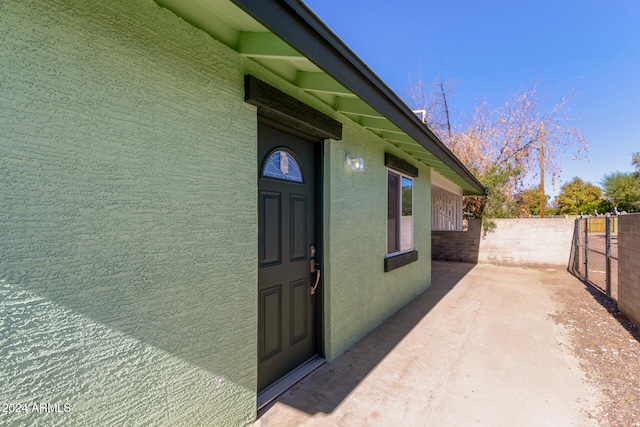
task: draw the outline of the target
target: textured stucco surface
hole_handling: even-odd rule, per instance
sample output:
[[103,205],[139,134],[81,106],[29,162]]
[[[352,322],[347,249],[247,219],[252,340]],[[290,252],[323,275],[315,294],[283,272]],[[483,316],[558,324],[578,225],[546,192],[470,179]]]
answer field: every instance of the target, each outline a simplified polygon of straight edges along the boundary
[[[326,357],[331,360],[340,354],[389,316],[431,285],[430,196],[430,170],[397,148],[379,139],[371,133],[348,121],[343,128],[343,141],[325,143],[325,224],[330,225],[325,230],[325,248],[329,250],[325,257],[325,311]],[[414,245],[419,254],[418,261],[387,273],[384,272],[384,259],[386,255],[387,169],[384,163],[385,151],[408,161],[419,168],[419,177],[414,180]],[[363,156],[365,167],[364,172],[352,172],[345,162],[346,153]]]
[[[243,75],[248,72],[344,123],[344,140],[324,142],[323,230],[324,244],[324,340],[326,357],[331,360],[430,285],[430,189],[429,169],[313,98],[227,48],[149,0],[130,1],[8,0],[0,3],[0,161],[0,403],[71,405],[66,413],[0,414],[0,425],[243,425],[255,418],[257,297],[256,110],[243,102]],[[420,178],[415,180],[415,247],[420,253],[419,261],[385,274],[382,268],[386,250],[386,185],[385,150],[420,167]],[[363,156],[367,170],[353,174],[344,163],[346,152]]]
[[112,2],[11,0],[0,2],[0,162],[0,369],[0,403],[69,403],[69,413],[0,414],[0,425],[237,425],[251,422],[255,416],[257,247],[255,109],[243,102],[243,65],[240,57],[149,0]]

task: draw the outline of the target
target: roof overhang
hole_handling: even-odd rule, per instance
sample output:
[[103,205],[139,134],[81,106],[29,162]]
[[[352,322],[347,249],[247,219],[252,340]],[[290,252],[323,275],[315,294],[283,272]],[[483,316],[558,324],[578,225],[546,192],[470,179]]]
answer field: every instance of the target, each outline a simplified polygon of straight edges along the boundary
[[167,8],[244,56],[260,64],[293,85],[315,96],[335,110],[406,152],[431,168],[443,177],[460,186],[465,194],[472,195],[485,194],[485,189],[473,175],[420,120],[399,97],[366,66],[314,13],[298,0],[155,0],[160,5]]
[[462,196],[463,192],[462,188],[442,176],[436,172],[431,173],[431,180],[432,192],[436,190],[441,190],[458,196]]

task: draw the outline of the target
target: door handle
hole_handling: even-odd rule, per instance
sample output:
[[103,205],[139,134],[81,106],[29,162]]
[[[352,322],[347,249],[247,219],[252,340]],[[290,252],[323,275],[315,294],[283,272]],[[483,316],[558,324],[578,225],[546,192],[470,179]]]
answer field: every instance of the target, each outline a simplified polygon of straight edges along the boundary
[[315,283],[311,289],[310,294],[314,295],[317,287],[319,283],[321,275],[321,270],[319,269],[320,265],[315,261],[316,254],[316,250],[315,245],[310,245],[310,273],[316,275]]
[[317,287],[319,283],[321,275],[321,270],[317,268],[319,265],[320,264],[316,264],[315,272],[316,274],[316,278],[314,286],[311,289],[311,295],[314,295]]

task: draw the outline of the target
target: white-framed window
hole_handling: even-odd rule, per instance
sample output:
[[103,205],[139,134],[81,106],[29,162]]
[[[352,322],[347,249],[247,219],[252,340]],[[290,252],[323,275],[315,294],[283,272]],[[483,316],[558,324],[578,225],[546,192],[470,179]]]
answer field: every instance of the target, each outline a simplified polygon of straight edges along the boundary
[[408,252],[414,250],[413,209],[413,178],[403,173],[393,169],[387,169],[387,255],[393,255]]

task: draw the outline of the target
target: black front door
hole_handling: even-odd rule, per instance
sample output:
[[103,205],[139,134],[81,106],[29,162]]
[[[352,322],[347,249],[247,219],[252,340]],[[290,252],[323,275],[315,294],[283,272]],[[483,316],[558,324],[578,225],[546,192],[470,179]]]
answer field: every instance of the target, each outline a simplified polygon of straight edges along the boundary
[[258,292],[258,392],[262,390],[308,360],[316,354],[315,296],[312,292],[317,273],[312,272],[311,265],[313,261],[316,242],[315,217],[315,156],[316,144],[262,124],[258,128],[259,190],[259,252]]

